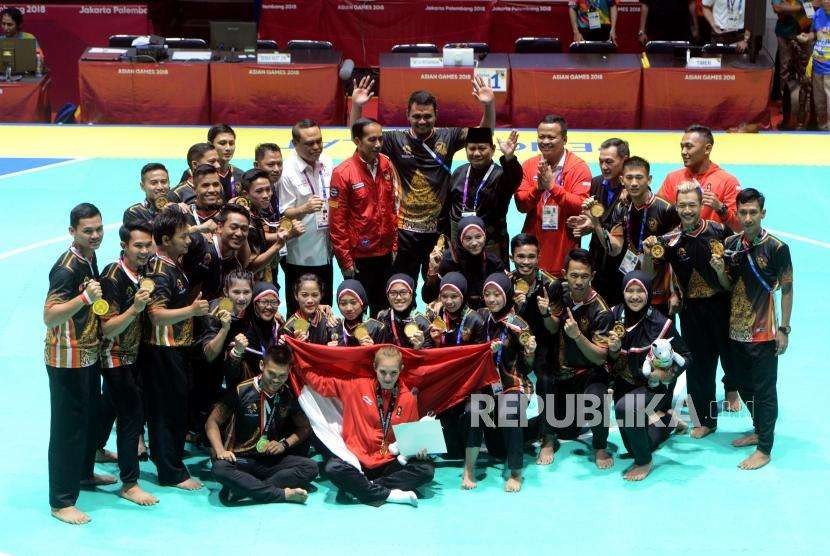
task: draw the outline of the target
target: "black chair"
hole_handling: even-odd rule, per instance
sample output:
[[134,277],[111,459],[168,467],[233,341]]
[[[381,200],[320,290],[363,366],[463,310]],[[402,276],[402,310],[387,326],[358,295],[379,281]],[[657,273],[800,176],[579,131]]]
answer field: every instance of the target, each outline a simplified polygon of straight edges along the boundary
[[333,50],[333,45],[330,41],[314,40],[290,40],[287,44],[287,48],[289,51],[296,50]]
[[688,41],[650,41],[645,45],[646,53],[651,54],[675,54],[679,51],[684,51],[692,47]]
[[438,47],[434,44],[428,43],[418,43],[416,44],[397,44],[392,47],[391,52],[396,53],[419,54],[439,54]]
[[132,35],[118,34],[109,36],[108,41],[108,47],[113,48],[130,48],[134,40],[141,35]]
[[575,53],[607,54],[617,53],[617,46],[612,41],[581,41],[579,42],[572,42],[569,47],[569,53]]
[[490,49],[488,44],[483,42],[471,42],[467,43],[461,42],[456,43],[448,43],[444,45],[444,48],[473,48],[475,56],[479,59],[483,59],[490,53]]
[[733,44],[714,43],[710,43],[703,46],[702,53],[705,55],[730,54],[738,54],[737,46]]
[[561,42],[559,38],[549,37],[520,37],[515,41],[514,48],[514,53],[562,53]]
[[277,41],[272,40],[257,40],[257,44],[256,46],[257,50],[271,50],[275,51],[279,49]]
[[205,40],[197,38],[164,38],[164,45],[172,49],[207,49],[207,44]]

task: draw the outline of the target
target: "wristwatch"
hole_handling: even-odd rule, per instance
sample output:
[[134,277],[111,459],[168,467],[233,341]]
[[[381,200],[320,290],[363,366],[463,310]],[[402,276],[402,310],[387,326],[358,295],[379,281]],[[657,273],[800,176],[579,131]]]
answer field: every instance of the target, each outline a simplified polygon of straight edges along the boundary
[[777,329],[786,335],[789,335],[791,331],[791,326],[781,326]]
[[720,208],[716,211],[717,214],[722,217],[726,215],[728,211],[728,206],[724,203],[722,203]]
[[286,452],[289,448],[289,445],[287,441],[288,440],[284,438],[278,442],[280,442],[280,443],[283,447]]

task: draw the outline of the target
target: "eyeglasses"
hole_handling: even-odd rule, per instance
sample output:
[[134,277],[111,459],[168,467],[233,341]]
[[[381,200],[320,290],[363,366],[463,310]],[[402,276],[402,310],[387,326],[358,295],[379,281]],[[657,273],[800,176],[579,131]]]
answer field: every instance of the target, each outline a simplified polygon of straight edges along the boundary
[[263,308],[270,308],[274,309],[278,308],[280,304],[279,301],[275,301],[259,300],[260,301],[256,301],[257,305]]
[[405,298],[410,296],[411,292],[408,290],[396,290],[394,291],[390,291],[388,292],[388,296],[394,298]]

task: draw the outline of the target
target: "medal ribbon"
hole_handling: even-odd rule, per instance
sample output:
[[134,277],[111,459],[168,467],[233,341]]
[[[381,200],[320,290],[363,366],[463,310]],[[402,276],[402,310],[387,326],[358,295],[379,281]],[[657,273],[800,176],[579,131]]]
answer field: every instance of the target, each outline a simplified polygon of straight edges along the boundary
[[[491,161],[491,164],[481,181],[475,193],[472,209],[473,211],[477,210],[480,192],[486,183],[495,166]],[[468,166],[466,173],[463,192],[462,203],[462,212],[466,211],[467,207],[468,193],[468,189],[471,166]]]
[[391,420],[398,394],[398,388],[397,384],[393,387],[388,408],[385,415],[383,411],[383,398],[379,382],[376,388],[376,400],[382,432],[382,447],[385,443],[386,439],[391,423]]

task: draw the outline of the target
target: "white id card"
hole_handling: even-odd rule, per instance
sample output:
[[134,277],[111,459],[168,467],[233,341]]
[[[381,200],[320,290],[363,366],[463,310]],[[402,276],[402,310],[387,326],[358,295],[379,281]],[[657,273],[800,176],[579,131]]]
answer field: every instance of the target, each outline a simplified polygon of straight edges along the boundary
[[631,271],[636,269],[639,261],[638,255],[629,249],[626,252],[620,264],[619,269],[624,275]]
[[601,24],[599,11],[589,11],[587,15],[589,28],[592,30],[601,28]]
[[501,380],[497,382],[492,384],[491,386],[494,394],[497,395],[503,392],[504,389]]
[[802,2],[803,6],[804,9],[806,14],[809,19],[814,19],[815,15],[815,9],[810,0],[805,0],[807,1]]
[[558,205],[544,205],[542,215],[542,230],[558,230]]
[[319,211],[315,213],[316,226],[318,230],[325,229],[329,227],[329,213],[328,204],[324,203],[322,207]]
[[464,218],[466,217],[477,216],[477,213],[474,211],[465,211],[461,213],[461,217]]

